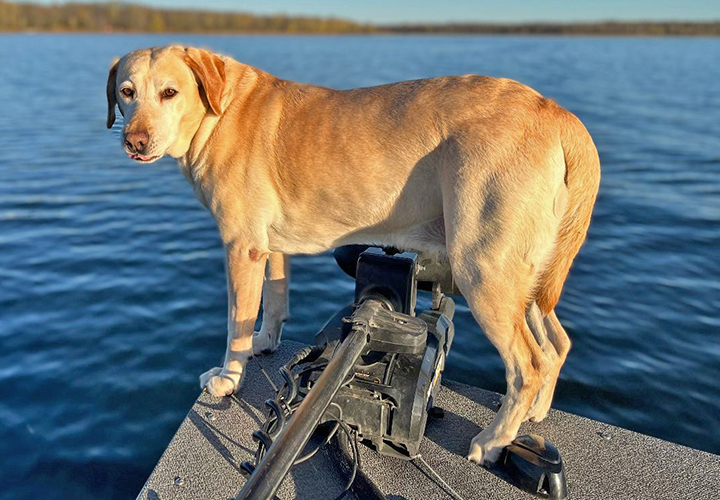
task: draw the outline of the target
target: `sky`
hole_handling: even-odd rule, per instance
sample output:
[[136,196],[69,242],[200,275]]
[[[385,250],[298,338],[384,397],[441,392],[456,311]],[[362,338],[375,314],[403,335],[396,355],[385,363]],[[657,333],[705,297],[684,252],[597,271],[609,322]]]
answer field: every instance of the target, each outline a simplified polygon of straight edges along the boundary
[[[223,0],[128,0],[132,2],[159,7],[186,8],[209,10],[243,11],[259,14],[274,14],[278,13],[327,17],[331,16],[378,24],[390,23],[435,22],[507,22],[556,21],[563,22],[617,20],[720,20],[720,0],[507,0],[269,0],[265,1]],[[55,0],[34,0],[39,3],[62,3]]]

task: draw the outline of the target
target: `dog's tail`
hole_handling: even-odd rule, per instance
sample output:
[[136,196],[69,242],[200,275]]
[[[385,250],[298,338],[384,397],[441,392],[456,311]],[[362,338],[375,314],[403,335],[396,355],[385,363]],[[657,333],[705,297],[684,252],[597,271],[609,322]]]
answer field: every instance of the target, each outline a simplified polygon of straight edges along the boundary
[[568,191],[568,200],[566,210],[561,220],[554,251],[538,281],[536,301],[543,314],[549,314],[558,302],[563,286],[572,263],[586,237],[593,207],[598,191],[600,179],[600,164],[597,150],[589,134],[581,122],[572,114],[558,107],[561,130],[560,137],[565,160],[566,173],[565,181]]

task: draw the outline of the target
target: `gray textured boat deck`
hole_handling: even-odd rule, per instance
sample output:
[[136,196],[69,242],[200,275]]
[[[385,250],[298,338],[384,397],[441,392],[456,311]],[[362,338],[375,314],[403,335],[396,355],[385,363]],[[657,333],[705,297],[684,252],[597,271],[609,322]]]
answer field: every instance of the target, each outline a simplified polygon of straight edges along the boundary
[[[571,499],[712,499],[720,497],[720,457],[570,414],[553,410],[544,422],[522,424],[521,433],[538,433],[556,444],[563,456]],[[239,470],[240,463],[250,458],[256,447],[251,437],[264,418],[264,401],[274,394],[255,360],[251,360],[242,390],[237,397],[218,399],[206,393],[201,394],[185,419],[137,498],[144,500],[229,500],[237,495],[245,481]],[[445,419],[429,421],[421,452],[426,461],[465,499],[527,499],[532,497],[464,458],[470,439],[492,420],[499,395],[482,389],[445,381],[438,403],[445,411]],[[361,445],[362,472],[392,500],[411,499],[430,500],[451,497],[422,467],[406,461],[382,457]],[[333,499],[341,492],[348,475],[334,454],[327,451],[292,469],[278,493],[280,499]],[[271,356],[261,358],[261,363],[277,384],[281,381],[277,370],[301,345],[285,341],[279,351]]]

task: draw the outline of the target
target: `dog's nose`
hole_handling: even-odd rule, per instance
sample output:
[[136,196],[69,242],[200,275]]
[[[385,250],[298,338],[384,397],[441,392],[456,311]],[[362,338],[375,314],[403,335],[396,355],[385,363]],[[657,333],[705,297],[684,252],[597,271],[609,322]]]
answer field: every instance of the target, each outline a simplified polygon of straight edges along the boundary
[[128,149],[132,152],[138,153],[142,153],[144,149],[148,143],[149,139],[149,134],[146,132],[133,132],[125,135],[125,144]]

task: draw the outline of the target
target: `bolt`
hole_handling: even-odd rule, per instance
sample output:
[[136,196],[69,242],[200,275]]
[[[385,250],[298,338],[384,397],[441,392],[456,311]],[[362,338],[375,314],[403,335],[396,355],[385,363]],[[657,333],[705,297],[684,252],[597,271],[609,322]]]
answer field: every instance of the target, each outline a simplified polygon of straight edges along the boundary
[[612,435],[609,433],[604,431],[600,431],[596,433],[602,438],[606,440],[610,440],[612,439]]
[[206,419],[210,421],[215,421],[216,419],[216,418],[212,412],[209,411],[205,413],[205,415]]
[[182,486],[184,484],[184,480],[179,476],[176,476],[173,481],[174,485],[178,486]]

